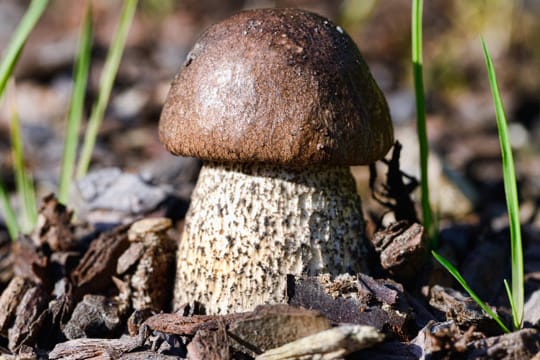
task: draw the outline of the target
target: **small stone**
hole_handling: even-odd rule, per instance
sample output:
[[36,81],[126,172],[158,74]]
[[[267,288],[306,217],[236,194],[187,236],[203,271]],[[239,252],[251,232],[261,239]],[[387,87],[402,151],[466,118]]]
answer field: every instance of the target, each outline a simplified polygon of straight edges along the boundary
[[142,177],[136,174],[124,173],[116,168],[106,168],[91,173],[77,182],[71,189],[70,200],[79,217],[93,223],[124,223],[130,221],[139,216],[149,213],[158,207],[166,198],[167,194],[165,190],[144,181]]
[[122,324],[121,317],[117,304],[103,296],[99,295],[85,295],[82,301],[76,306],[70,319],[62,331],[68,339],[73,339],[93,337],[113,336]]
[[535,290],[537,291],[533,292],[525,304],[524,309],[524,322],[529,324],[535,327],[540,327],[540,290]]

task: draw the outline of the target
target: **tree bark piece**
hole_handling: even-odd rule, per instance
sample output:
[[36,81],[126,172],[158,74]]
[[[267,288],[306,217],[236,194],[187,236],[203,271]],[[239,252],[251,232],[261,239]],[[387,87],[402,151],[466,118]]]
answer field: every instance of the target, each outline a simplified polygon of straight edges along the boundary
[[26,291],[23,297],[17,307],[15,321],[13,325],[8,331],[9,347],[12,351],[16,351],[22,344],[31,346],[35,345],[36,338],[47,317],[47,308],[49,300],[49,296],[41,286],[34,286]]
[[496,334],[500,333],[500,329],[497,323],[483,311],[477,303],[471,298],[465,295],[460,292],[450,288],[444,288],[438,285],[431,287],[429,304],[436,309],[444,313],[448,320],[453,320],[459,326],[466,330],[473,325],[480,330],[490,334]]
[[77,298],[83,294],[94,293],[107,289],[112,283],[112,277],[116,272],[118,258],[129,246],[127,231],[128,226],[119,226],[114,231],[103,234],[97,239],[93,241],[81,260],[79,264],[73,271],[71,275]]
[[231,359],[230,355],[229,340],[226,329],[225,324],[221,322],[217,322],[218,328],[212,331],[208,330],[199,330],[187,347],[188,353],[187,359],[192,360],[227,360]]
[[67,251],[75,249],[76,241],[74,234],[74,226],[71,222],[73,211],[68,211],[66,207],[58,202],[54,195],[50,194],[44,198],[39,212],[38,221],[36,227],[32,233],[32,237],[35,244],[42,244],[46,243],[52,251]]
[[299,306],[316,310],[335,323],[346,323],[370,325],[380,331],[384,330],[388,335],[392,334],[402,340],[408,340],[413,337],[416,332],[412,310],[406,299],[402,286],[390,280],[375,279],[363,274],[357,276],[343,275],[333,279],[327,275],[323,275],[316,277],[289,277],[287,293],[290,305]]
[[[225,339],[228,349],[253,357],[269,349],[281,346],[287,343],[318,332],[330,328],[330,322],[318,312],[282,304],[258,306],[253,312],[232,314],[221,316],[197,315],[186,317],[174,314],[157,314],[147,319],[144,324],[154,331],[183,336],[195,336],[197,340],[192,347],[198,354],[202,354],[200,348],[204,344],[208,343],[222,355],[222,352],[215,342],[217,338]],[[215,333],[226,329],[226,337]]]
[[135,222],[128,231],[128,237],[130,241],[130,247],[118,258],[117,273],[123,276],[125,281],[131,288],[131,303],[134,310],[141,310],[149,308],[157,312],[167,310],[171,300],[174,275],[174,263],[176,244],[166,233],[173,226],[168,218],[148,218]]
[[424,230],[423,226],[417,223],[410,224],[405,221],[401,221],[392,224],[387,228],[375,233],[372,240],[371,240],[380,256],[381,266],[396,278],[403,280],[409,280],[415,278],[423,265],[427,257],[427,249],[425,245]]
[[32,285],[30,281],[21,277],[14,277],[9,284],[0,297],[0,318],[0,335],[7,336],[9,327],[11,326],[16,315],[16,310],[23,297],[26,292]]
[[530,359],[540,351],[540,335],[537,329],[523,329],[509,334],[478,340],[473,342],[468,345],[467,359],[476,359],[480,360],[497,359],[503,360],[524,359]]
[[255,358],[258,360],[306,360],[313,359],[328,360],[341,359],[345,356],[353,352],[373,346],[383,341],[384,335],[380,334],[375,328],[369,326],[355,325],[343,325],[338,327],[323,331],[313,335],[306,337],[285,345],[281,347],[270,350]]
[[123,354],[140,347],[139,339],[125,336],[119,339],[77,339],[58,344],[54,348],[49,354],[49,359],[77,360],[88,359],[118,359]]

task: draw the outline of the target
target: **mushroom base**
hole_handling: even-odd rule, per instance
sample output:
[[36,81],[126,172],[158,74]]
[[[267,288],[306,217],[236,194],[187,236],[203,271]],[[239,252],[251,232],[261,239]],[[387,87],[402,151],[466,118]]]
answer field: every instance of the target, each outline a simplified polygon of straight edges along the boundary
[[222,314],[239,311],[248,311],[261,304],[286,302],[286,275],[315,275],[321,273],[336,275],[347,272],[355,273],[365,270],[366,246],[360,199],[356,191],[354,180],[348,167],[310,167],[299,169],[287,169],[265,164],[229,164],[207,163],[202,168],[199,179],[193,194],[177,256],[177,269],[175,291],[175,308],[196,301],[202,303],[209,314]]

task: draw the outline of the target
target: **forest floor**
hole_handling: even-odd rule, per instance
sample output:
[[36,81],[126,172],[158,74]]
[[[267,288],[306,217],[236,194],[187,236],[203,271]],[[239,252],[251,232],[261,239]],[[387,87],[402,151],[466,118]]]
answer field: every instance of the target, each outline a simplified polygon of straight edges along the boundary
[[[33,175],[41,202],[40,221],[34,232],[12,243],[0,218],[0,309],[0,353],[2,358],[150,358],[249,359],[287,343],[286,354],[310,352],[332,358],[407,359],[426,358],[503,359],[540,358],[540,136],[539,59],[540,9],[532,2],[497,1],[496,7],[439,0],[426,2],[424,12],[424,50],[432,203],[439,221],[439,252],[456,265],[475,292],[498,312],[508,326],[512,321],[503,281],[510,278],[510,242],[497,125],[479,38],[483,35],[493,54],[508,118],[518,180],[525,263],[525,320],[523,328],[506,335],[427,252],[423,227],[413,220],[419,216],[419,189],[415,186],[419,171],[410,58],[410,1],[374,1],[368,6],[353,5],[355,1],[276,1],[277,5],[301,6],[336,20],[357,43],[390,105],[396,138],[402,146],[399,161],[376,163],[377,180],[371,188],[369,167],[352,168],[363,203],[367,232],[372,245],[369,274],[289,278],[288,304],[262,306],[249,312],[219,316],[205,315],[202,308],[190,307],[171,313],[175,250],[201,163],[196,159],[172,157],[158,141],[157,126],[161,109],[172,80],[198,35],[208,26],[249,5],[258,7],[266,1],[218,0],[142,2],[133,23],[110,103],[99,135],[89,175],[77,182],[66,209],[49,194],[56,192],[78,32],[83,10],[75,1],[53,0],[29,40],[17,66],[15,98],[21,120],[27,165]],[[87,108],[94,102],[104,60],[120,9],[119,2],[95,1],[95,31]],[[9,138],[9,117],[6,110],[0,111],[0,175],[11,190],[15,188]],[[25,9],[18,0],[0,2],[0,49],[5,45]],[[156,262],[156,271],[140,280],[142,264],[149,259]],[[294,343],[300,335],[320,334],[306,345]],[[372,326],[377,332],[365,334],[351,323]],[[382,195],[383,183],[393,191]]]

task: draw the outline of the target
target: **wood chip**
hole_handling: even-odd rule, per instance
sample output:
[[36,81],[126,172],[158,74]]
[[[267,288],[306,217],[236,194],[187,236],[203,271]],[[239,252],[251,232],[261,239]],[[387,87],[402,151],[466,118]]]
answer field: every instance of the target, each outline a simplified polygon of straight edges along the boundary
[[14,277],[9,284],[0,297],[0,314],[0,335],[7,336],[7,329],[11,326],[16,314],[15,313],[18,305],[26,292],[31,286],[31,282],[25,278],[19,277]]
[[440,322],[430,321],[425,327],[420,330],[416,338],[410,342],[410,351],[414,353],[419,358],[425,359],[436,358],[442,354],[446,354],[448,359],[459,358],[466,358],[464,355],[467,349],[466,344],[472,341],[477,340],[483,337],[483,333],[475,332],[473,326],[464,332],[458,327],[454,321],[450,321]]
[[423,226],[417,223],[410,224],[406,221],[399,221],[382,230],[375,233],[371,241],[379,254],[382,267],[395,277],[401,280],[407,281],[416,278],[419,271],[425,263],[427,256],[427,249],[425,245],[424,229]]
[[129,246],[127,234],[128,225],[118,227],[111,232],[103,234],[97,239],[93,241],[78,265],[71,274],[71,278],[74,284],[77,295],[88,293],[97,293],[108,288],[112,283],[112,276],[114,276],[116,271],[118,258]]
[[234,319],[228,327],[228,332],[235,341],[234,347],[252,356],[270,349],[278,347],[306,336],[311,335],[330,328],[330,321],[319,313],[320,312],[284,305],[273,305],[271,306],[261,306],[256,308],[253,312],[244,314],[244,316]]
[[229,345],[229,340],[226,329],[225,324],[221,322],[217,322],[217,329],[212,331],[208,330],[199,330],[187,347],[188,353],[187,359],[192,360],[227,360],[231,359]]
[[157,312],[167,310],[171,302],[175,267],[175,258],[176,242],[166,233],[172,226],[171,220],[167,218],[148,218],[136,222],[129,228],[128,235],[131,244],[128,250],[120,257],[117,269],[118,273],[125,273],[126,282],[129,283],[132,291],[131,301],[134,311],[149,308]]
[[50,251],[47,247],[36,246],[30,237],[22,235],[18,239],[13,245],[14,271],[16,275],[30,279],[33,283],[42,285],[47,288],[51,287],[54,278],[51,273],[49,257]]
[[54,348],[48,355],[49,359],[77,360],[88,359],[117,359],[123,354],[140,347],[139,339],[125,336],[119,339],[77,339],[58,344]]
[[[218,329],[218,322],[219,317],[207,315],[195,315],[187,317],[172,313],[161,313],[150,317],[143,323],[146,325],[152,330],[162,332],[168,334],[174,334],[183,336],[190,335],[194,335],[198,330],[205,329]],[[223,316],[223,321],[227,322],[231,316]]]
[[369,326],[355,325],[343,325],[332,329],[326,330],[290,343],[278,348],[270,350],[261,355],[257,356],[255,360],[304,360],[315,359],[326,360],[341,359],[345,356],[353,352],[373,346],[383,341],[384,335],[380,334],[375,328]]
[[351,276],[341,277],[332,280],[325,276],[311,277],[289,277],[287,292],[289,304],[319,311],[323,315],[335,323],[345,323],[370,325],[381,331],[383,330],[394,335],[403,340],[408,340],[416,334],[414,322],[414,315],[404,295],[402,286],[390,280],[376,280],[366,275],[359,274],[359,279]]
[[502,360],[523,359],[530,359],[540,351],[540,334],[537,329],[528,328],[511,333],[485,339],[474,341],[468,345],[468,359],[498,359]]
[[135,266],[140,259],[144,253],[144,245],[141,243],[131,243],[128,249],[122,254],[118,260],[117,267],[116,271],[118,275],[122,275],[127,272],[130,268]]
[[0,287],[4,286],[12,279],[13,275],[13,262],[14,260],[12,256],[12,243],[6,233],[0,235]]
[[[249,342],[256,348],[268,348],[276,343],[285,343],[291,340],[294,334],[313,333],[329,327],[329,321],[318,312],[294,307],[283,305],[266,305],[258,306],[253,312],[239,313],[224,315],[204,315],[182,316],[177,314],[165,313],[156,314],[148,319],[143,323],[152,330],[170,334],[185,336],[192,336],[201,330],[218,330],[221,324],[225,324],[230,332],[237,337]],[[266,337],[275,339],[266,339]]]
[[436,285],[431,288],[429,304],[436,309],[444,313],[447,320],[452,320],[461,328],[466,329],[473,325],[480,330],[489,334],[498,334],[500,331],[498,324],[482,310],[478,304],[471,298],[458,291],[451,288],[446,288]]
[[35,345],[34,341],[46,317],[46,312],[49,300],[47,292],[41,286],[34,286],[26,291],[23,297],[17,307],[14,325],[8,331],[9,347],[12,351],[16,351],[21,345],[27,345],[31,346]]
[[73,211],[68,211],[65,206],[59,203],[53,194],[48,194],[43,200],[39,213],[37,225],[32,233],[32,237],[35,244],[47,244],[52,251],[67,251],[75,249],[77,244],[74,235],[74,227],[71,222]]

